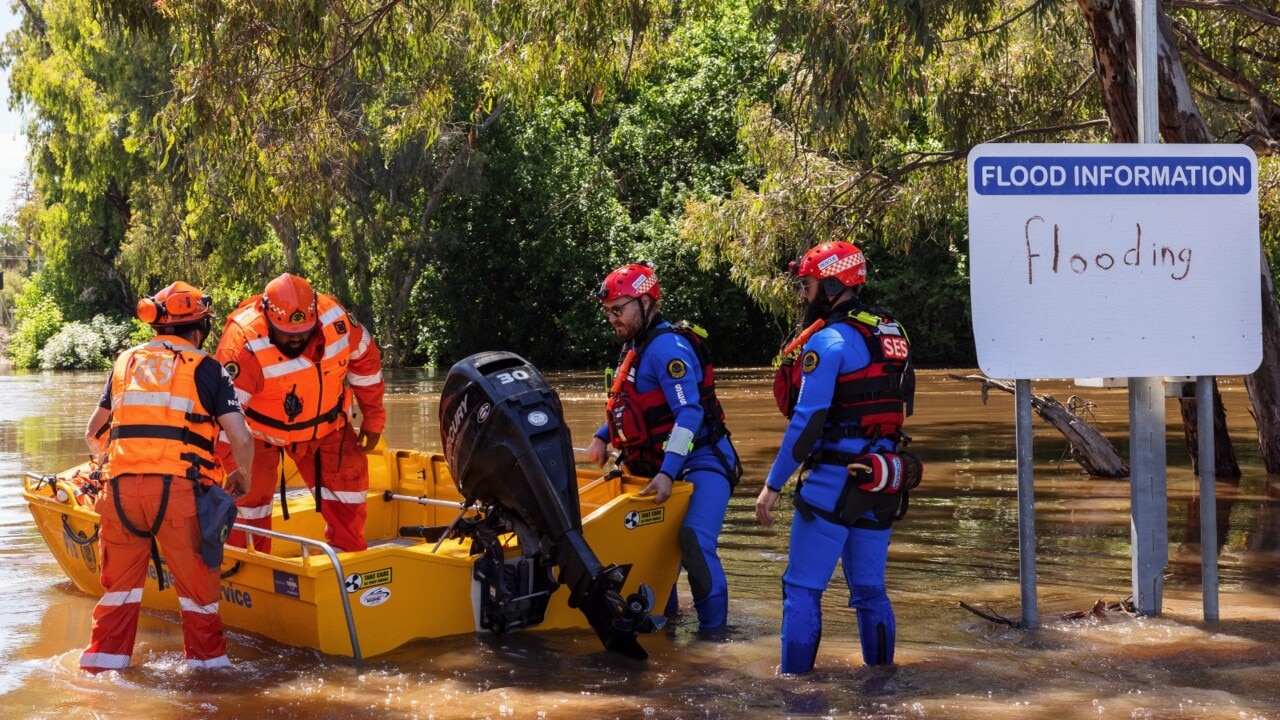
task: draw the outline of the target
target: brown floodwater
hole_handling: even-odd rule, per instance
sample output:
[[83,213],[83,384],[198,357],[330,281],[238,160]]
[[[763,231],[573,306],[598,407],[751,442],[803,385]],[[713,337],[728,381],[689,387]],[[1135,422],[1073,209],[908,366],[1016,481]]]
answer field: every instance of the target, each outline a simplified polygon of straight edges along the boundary
[[[1221,621],[1202,621],[1198,488],[1185,450],[1176,401],[1168,402],[1168,565],[1161,616],[1136,618],[1117,609],[1073,619],[1099,602],[1118,603],[1131,593],[1128,481],[1092,479],[1063,455],[1065,442],[1049,425],[1035,419],[1035,490],[1039,629],[1022,630],[985,620],[960,607],[961,602],[1016,621],[1020,615],[1017,494],[1012,397],[995,391],[984,406],[977,385],[948,379],[946,371],[923,372],[910,431],[926,464],[925,482],[912,497],[910,514],[894,531],[886,582],[898,616],[897,667],[868,669],[861,664],[855,621],[838,570],[824,599],[825,631],[814,674],[779,678],[780,577],[786,565],[789,519],[765,530],[756,523],[752,505],[784,429],[765,370],[729,370],[717,374],[730,428],[748,472],[732,499],[721,540],[730,591],[730,633],[718,642],[699,638],[687,586],[681,584],[682,615],[666,630],[640,639],[652,656],[643,664],[605,653],[591,632],[529,632],[417,642],[359,665],[230,630],[231,671],[191,672],[183,664],[177,617],[144,611],[131,670],[90,677],[77,671],[78,656],[88,638],[94,599],[76,591],[47,551],[20,496],[22,471],[53,472],[83,460],[82,428],[101,390],[102,373],[0,373],[0,718],[77,718],[303,717],[308,718],[769,718],[773,717],[1002,718],[1280,718],[1280,478],[1266,476],[1256,457],[1256,434],[1240,378],[1220,380],[1243,479],[1217,483]],[[443,373],[388,372],[389,445],[439,450],[436,416]],[[1127,458],[1127,391],[1076,387],[1067,382],[1036,382],[1033,392],[1090,400],[1095,421]],[[602,416],[603,382],[597,374],[550,375],[561,395],[576,444],[584,445]]]

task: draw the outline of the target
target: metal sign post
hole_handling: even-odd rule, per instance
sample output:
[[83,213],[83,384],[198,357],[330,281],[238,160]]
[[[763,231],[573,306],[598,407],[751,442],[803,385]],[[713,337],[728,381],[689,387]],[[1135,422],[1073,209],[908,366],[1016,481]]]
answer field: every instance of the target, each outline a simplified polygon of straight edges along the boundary
[[1031,380],[1017,379],[1015,384],[1016,444],[1016,457],[1018,496],[1019,558],[1021,597],[1021,627],[1032,630],[1038,626],[1038,614],[1036,590],[1036,543],[1035,538],[1032,433]]
[[1142,377],[1129,379],[1130,451],[1130,465],[1132,593],[1135,611],[1140,614],[1159,615],[1162,609],[1163,575],[1168,560],[1166,451],[1163,383],[1159,377]]
[[[1132,144],[991,144],[977,146],[969,155],[970,278],[973,326],[979,366],[989,377],[1015,379],[1027,402],[1018,397],[1019,538],[1025,627],[1035,626],[1035,545],[1029,397],[1031,378],[1129,377],[1132,571],[1134,606],[1143,615],[1162,612],[1163,576],[1168,559],[1165,397],[1162,376],[1248,375],[1258,367],[1262,354],[1256,154],[1242,145]],[[1212,440],[1212,422],[1202,434]],[[1213,467],[1212,453],[1201,457]]]
[[[1130,456],[1131,478],[1132,591],[1135,610],[1141,614],[1160,614],[1162,607],[1163,575],[1167,562],[1167,478],[1165,440],[1165,403],[1160,378],[1143,377],[1129,379],[1131,440]],[[1155,0],[1140,0],[1136,15],[1137,55],[1138,130],[1140,143],[1159,144],[1158,123],[1157,6]]]
[[1219,619],[1218,602],[1217,528],[1216,505],[1216,472],[1214,432],[1205,428],[1213,428],[1214,405],[1212,392],[1213,377],[1202,376],[1197,379],[1196,387],[1198,434],[1200,505],[1200,529],[1202,568],[1202,588],[1203,616],[1206,621],[1215,621]]

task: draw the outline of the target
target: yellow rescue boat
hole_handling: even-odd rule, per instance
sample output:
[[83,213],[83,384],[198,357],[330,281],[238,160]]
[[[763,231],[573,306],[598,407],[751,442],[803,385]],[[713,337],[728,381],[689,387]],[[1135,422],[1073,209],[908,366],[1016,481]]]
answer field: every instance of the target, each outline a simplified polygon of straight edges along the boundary
[[[486,631],[500,633],[521,629],[593,628],[607,648],[635,657],[646,656],[634,636],[662,627],[663,617],[651,615],[655,588],[665,594],[675,583],[680,563],[678,532],[688,507],[691,485],[676,482],[671,498],[661,506],[637,494],[648,481],[615,472],[575,469],[558,402],[532,367],[505,353],[488,353],[447,381],[441,408],[445,454],[380,449],[369,455],[367,551],[338,553],[324,543],[324,523],[305,487],[287,492],[288,520],[278,502],[274,512],[271,553],[228,546],[225,551],[220,609],[225,625],[285,643],[358,659],[384,654],[412,640]],[[23,493],[45,541],[68,576],[86,594],[101,595],[98,539],[99,517],[93,506],[99,484],[87,465],[55,475],[27,474]],[[170,581],[160,592],[151,566],[143,596],[143,606],[178,612],[178,602]],[[486,377],[485,368],[513,379],[500,382]],[[455,482],[451,465],[464,481]]]
[[[447,527],[458,515],[461,499],[441,455],[407,451],[385,451],[370,455],[367,535],[368,551],[336,554],[322,542],[324,525],[306,488],[289,490],[289,520],[285,521],[277,503],[271,554],[227,546],[220,609],[225,624],[290,645],[310,647],[331,655],[365,657],[386,653],[409,641],[482,631],[480,592],[483,582],[475,577],[482,554],[473,551],[471,538],[432,539],[427,529],[418,537],[400,537],[400,529]],[[688,505],[690,485],[676,482],[670,501],[656,507],[651,498],[636,496],[646,480],[577,470],[583,537],[603,562],[632,566],[622,594],[636,594],[641,584],[664,591],[675,583],[679,562],[678,531]],[[42,535],[64,571],[82,592],[100,597],[98,526],[87,465],[53,476],[27,475],[23,493]],[[569,589],[561,585],[552,595],[539,629],[588,628],[587,617],[568,606]],[[160,592],[151,567],[143,600],[146,607],[179,612],[172,581]],[[510,533],[502,538],[509,562],[517,563],[523,554],[517,538]]]

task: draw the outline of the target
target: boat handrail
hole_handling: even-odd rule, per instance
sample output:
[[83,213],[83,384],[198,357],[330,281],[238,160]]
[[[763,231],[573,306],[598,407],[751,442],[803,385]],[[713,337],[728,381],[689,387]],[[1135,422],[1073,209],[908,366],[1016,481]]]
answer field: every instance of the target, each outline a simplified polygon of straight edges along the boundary
[[303,563],[309,559],[308,547],[313,547],[324,552],[330,560],[335,571],[335,576],[343,608],[354,659],[359,664],[362,660],[357,633],[345,583],[345,573],[335,550],[327,543],[302,536],[294,535],[252,526],[236,522],[233,528],[246,533],[246,551],[253,553],[253,536],[260,535],[280,540],[298,543],[301,547]]
[[452,501],[440,500],[423,496],[412,496],[393,493],[392,491],[388,490],[383,492],[383,500],[387,502],[395,500],[423,505],[430,505],[465,510],[470,506],[464,501]]

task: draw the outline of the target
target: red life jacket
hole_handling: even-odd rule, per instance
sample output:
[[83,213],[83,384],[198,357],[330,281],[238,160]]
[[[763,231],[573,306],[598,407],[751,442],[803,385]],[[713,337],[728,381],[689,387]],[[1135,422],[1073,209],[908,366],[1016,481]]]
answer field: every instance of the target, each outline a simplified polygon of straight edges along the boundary
[[654,331],[640,347],[628,350],[620,365],[606,405],[606,413],[611,443],[618,448],[629,471],[633,474],[651,476],[660,469],[665,451],[665,444],[674,425],[674,415],[660,386],[644,393],[638,391],[636,385],[636,369],[643,351],[654,338],[668,332],[676,332],[686,339],[694,350],[702,371],[702,379],[699,385],[699,401],[704,413],[704,421],[711,431],[695,442],[694,449],[716,442],[724,435],[724,412],[715,394],[714,374],[701,329],[682,321],[671,326]]
[[[869,365],[859,370],[838,376],[831,406],[826,419],[829,437],[894,437],[899,436],[906,417],[910,415],[914,392],[914,369],[910,361],[909,341],[902,327],[890,317],[874,315],[864,310],[832,318],[830,322],[846,322],[856,329],[866,344],[870,358]],[[787,357],[780,366],[775,377],[775,398],[781,411],[788,417],[793,413],[798,397],[803,368],[793,357]],[[805,330],[797,340],[806,339],[824,325],[821,319]],[[785,355],[794,351],[796,343],[792,343]]]

